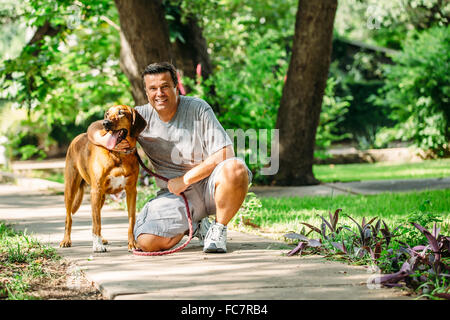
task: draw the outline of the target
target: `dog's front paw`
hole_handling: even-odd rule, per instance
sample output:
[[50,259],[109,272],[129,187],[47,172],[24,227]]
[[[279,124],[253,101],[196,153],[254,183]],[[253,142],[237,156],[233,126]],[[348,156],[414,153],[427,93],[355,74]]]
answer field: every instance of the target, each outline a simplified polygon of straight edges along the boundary
[[101,236],[93,235],[93,251],[96,252],[106,252],[107,250],[105,246],[103,244],[102,238]]
[[106,246],[103,245],[93,244],[93,252],[106,252],[107,250]]
[[69,239],[63,239],[63,241],[61,241],[59,246],[62,247],[71,247],[72,245],[71,240]]
[[137,246],[135,241],[133,240],[131,241],[129,241],[128,244],[128,251],[134,251],[132,250],[137,249]]

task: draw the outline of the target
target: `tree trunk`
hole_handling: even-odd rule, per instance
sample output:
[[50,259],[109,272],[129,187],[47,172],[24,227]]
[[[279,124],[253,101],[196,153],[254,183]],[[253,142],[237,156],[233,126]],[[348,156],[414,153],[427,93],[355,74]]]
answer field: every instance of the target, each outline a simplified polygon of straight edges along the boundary
[[173,58],[169,36],[169,31],[165,17],[165,12],[160,0],[114,0],[119,13],[120,25],[121,30],[120,35],[121,42],[120,65],[122,70],[126,75],[130,81],[133,97],[136,105],[142,105],[148,103],[142,80],[141,75],[147,65],[156,62],[167,61],[175,64]]
[[[191,78],[196,78],[196,68],[198,64],[201,64],[201,74],[203,79],[207,79],[212,72],[212,65],[207,49],[207,44],[202,31],[194,17],[188,17],[186,24],[182,25],[182,35],[184,39],[184,43],[178,39],[172,46],[178,69],[183,70],[183,74]],[[179,23],[181,24],[181,17],[175,17],[179,19]]]
[[[203,36],[203,32],[195,17],[191,16],[187,18],[187,22],[182,24],[180,14],[174,14],[177,25],[185,41],[183,42],[178,39],[172,45],[173,50],[178,69],[182,70],[182,75],[195,79],[197,76],[197,65],[201,64],[201,75],[204,82],[213,72],[213,66],[207,50],[207,44],[206,40]],[[221,114],[220,105],[210,102],[212,108],[216,114]],[[211,96],[215,96],[215,88],[213,84],[209,88]],[[191,88],[185,86],[185,87],[188,94]]]
[[275,185],[310,185],[320,183],[315,177],[312,170],[314,155],[315,137],[320,115],[323,96],[328,75],[332,45],[333,24],[337,7],[337,0],[299,0],[291,59],[280,105],[276,126],[280,131],[279,170],[274,180]]

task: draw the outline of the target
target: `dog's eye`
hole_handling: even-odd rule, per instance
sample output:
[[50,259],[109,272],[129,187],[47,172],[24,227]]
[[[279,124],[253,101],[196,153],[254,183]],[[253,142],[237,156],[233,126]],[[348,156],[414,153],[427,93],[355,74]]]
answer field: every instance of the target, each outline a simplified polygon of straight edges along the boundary
[[118,112],[118,115],[124,115],[124,112],[121,108]]

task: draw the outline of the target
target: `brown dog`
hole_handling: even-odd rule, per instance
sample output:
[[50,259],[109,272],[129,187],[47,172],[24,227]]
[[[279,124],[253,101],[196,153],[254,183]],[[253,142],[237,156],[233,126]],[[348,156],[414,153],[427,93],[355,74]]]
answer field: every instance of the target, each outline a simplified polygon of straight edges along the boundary
[[[89,142],[87,133],[80,134],[72,142],[67,150],[65,169],[65,203],[66,211],[65,234],[60,247],[71,247],[71,239],[72,215],[80,208],[86,183],[91,186],[91,194],[93,246],[93,252],[105,252],[107,241],[101,238],[101,209],[104,203],[106,194],[115,194],[125,189],[128,213],[129,226],[128,231],[128,250],[136,248],[133,232],[135,221],[136,199],[137,192],[136,188],[139,172],[139,165],[135,154],[135,149],[137,137],[147,124],[145,120],[130,106],[118,105],[108,109],[103,120],[96,121],[90,125],[88,132],[100,131],[101,137],[108,133],[110,137],[107,141],[107,149]],[[128,141],[130,148],[128,152],[120,152],[112,150],[123,138]]]

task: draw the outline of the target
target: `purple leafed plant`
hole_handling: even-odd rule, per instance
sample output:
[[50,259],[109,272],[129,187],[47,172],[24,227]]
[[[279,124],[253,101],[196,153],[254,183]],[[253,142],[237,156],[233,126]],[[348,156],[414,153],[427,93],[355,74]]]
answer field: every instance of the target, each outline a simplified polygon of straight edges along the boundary
[[[360,246],[363,247],[370,245],[370,241],[374,238],[372,237],[377,235],[372,232],[372,227],[371,225],[374,220],[378,218],[376,217],[372,219],[368,222],[366,224],[365,217],[362,218],[362,220],[361,224],[360,224],[350,216],[346,215],[349,219],[350,219],[357,225],[359,233],[359,237],[355,239],[359,240],[358,241]],[[378,228],[379,230],[379,225]]]
[[[407,277],[413,273],[421,267],[423,269],[427,267],[431,267],[429,274],[432,274],[438,276],[448,276],[448,274],[440,274],[443,269],[450,271],[450,267],[446,264],[442,262],[442,257],[450,257],[450,237],[441,235],[439,233],[440,231],[434,223],[432,233],[417,223],[412,223],[418,230],[424,234],[428,241],[428,245],[421,245],[405,250],[411,255],[410,259],[403,264],[399,272],[394,273],[381,276],[375,281],[386,286],[400,286],[399,282],[403,280],[407,281]],[[438,297],[445,298],[449,297],[449,295],[445,293],[440,293]],[[422,276],[422,282],[427,281],[426,277]]]
[[[339,218],[339,212],[343,211],[341,209],[337,209],[333,215],[329,211],[329,221],[324,218],[323,216],[319,215],[323,222],[322,221],[321,227],[320,229],[307,223],[302,222],[301,224],[302,224],[310,228],[311,230],[316,232],[321,235],[324,239],[334,238],[342,229],[342,227],[337,227],[337,225]],[[327,234],[327,227],[331,232],[329,236]]]
[[[419,289],[429,284],[436,289],[433,294],[436,297],[450,299],[450,291],[445,288],[445,280],[449,275],[450,267],[448,263],[450,256],[450,237],[441,234],[435,223],[431,231],[416,223],[411,223],[428,239],[428,244],[419,245],[412,248],[406,243],[396,240],[400,246],[388,247],[393,239],[402,235],[395,232],[403,226],[401,225],[391,231],[385,222],[380,219],[374,224],[376,217],[366,221],[366,218],[362,218],[361,224],[347,214],[346,216],[356,224],[357,228],[356,232],[346,226],[338,226],[339,213],[343,210],[337,209],[333,215],[329,211],[329,221],[324,216],[320,216],[322,222],[320,228],[306,223],[301,223],[311,229],[306,235],[293,232],[283,235],[288,239],[300,240],[296,247],[288,253],[288,257],[297,254],[301,255],[304,250],[309,247],[318,248],[322,251],[329,250],[328,243],[338,250],[337,254],[342,255],[347,259],[362,258],[368,253],[374,262],[381,267],[385,265],[396,270],[401,266],[398,272],[381,275],[371,281],[389,287],[396,287],[403,286],[402,281],[408,286]],[[321,239],[311,239],[307,237],[312,232],[320,233]],[[340,234],[344,229],[351,232],[350,238],[345,236],[341,238]],[[444,292],[435,293],[442,290],[444,287]]]
[[347,248],[346,247],[344,243],[344,241],[343,239],[341,243],[335,242],[331,242],[332,246],[338,249],[341,252],[338,254],[348,254]]
[[404,262],[404,263],[401,268],[400,271],[396,272],[396,273],[383,275],[378,278],[372,279],[372,283],[375,283],[382,284],[388,287],[401,286],[403,286],[397,282],[399,282],[404,279],[408,276],[413,273],[413,271],[414,267],[409,263],[411,262]]
[[296,233],[292,232],[292,233],[285,234],[284,237],[291,239],[300,240],[299,244],[292,250],[286,255],[291,256],[298,253],[300,255],[305,248],[310,247],[321,247],[322,245],[321,241],[317,239],[310,239],[303,235]]

